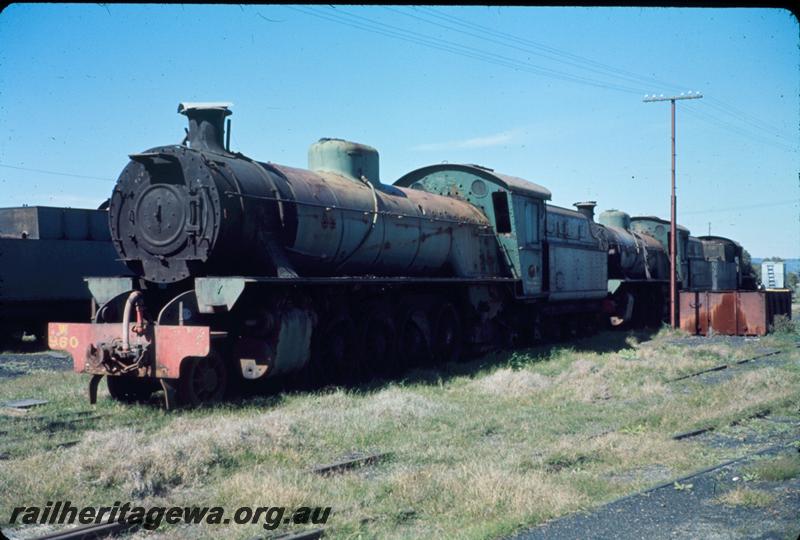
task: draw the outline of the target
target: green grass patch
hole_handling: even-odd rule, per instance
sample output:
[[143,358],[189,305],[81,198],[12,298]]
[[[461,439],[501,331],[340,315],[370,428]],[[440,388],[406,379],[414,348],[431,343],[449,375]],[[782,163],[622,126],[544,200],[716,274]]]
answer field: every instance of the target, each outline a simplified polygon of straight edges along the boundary
[[760,461],[748,468],[748,472],[760,480],[769,481],[785,481],[800,476],[800,454],[794,453],[789,455],[785,455]]

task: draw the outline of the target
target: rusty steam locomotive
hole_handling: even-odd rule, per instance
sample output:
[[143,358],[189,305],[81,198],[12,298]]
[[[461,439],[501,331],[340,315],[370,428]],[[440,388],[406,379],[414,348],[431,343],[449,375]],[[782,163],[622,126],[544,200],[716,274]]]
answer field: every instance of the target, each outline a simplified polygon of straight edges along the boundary
[[[371,146],[324,138],[310,147],[308,170],[261,162],[231,151],[224,140],[228,104],[184,104],[178,107],[190,122],[183,144],[157,147],[131,156],[114,189],[108,210],[113,246],[136,277],[87,278],[97,309],[92,323],[50,323],[50,347],[71,351],[76,371],[91,374],[90,397],[94,402],[99,381],[105,375],[113,398],[136,401],[163,387],[167,406],[217,400],[244,381],[287,376],[312,384],[398,372],[408,366],[456,359],[464,353],[560,333],[590,330],[604,316],[619,325],[637,318],[659,323],[664,315],[668,266],[664,223],[656,218],[632,218],[619,211],[606,212],[595,222],[593,202],[576,203],[577,211],[546,204],[552,195],[545,187],[477,165],[438,164],[412,171],[391,185],[380,182],[378,154]],[[739,244],[713,267],[703,248],[722,241],[692,239],[681,230],[680,250],[683,287],[692,288],[690,269],[704,282],[744,276]]]

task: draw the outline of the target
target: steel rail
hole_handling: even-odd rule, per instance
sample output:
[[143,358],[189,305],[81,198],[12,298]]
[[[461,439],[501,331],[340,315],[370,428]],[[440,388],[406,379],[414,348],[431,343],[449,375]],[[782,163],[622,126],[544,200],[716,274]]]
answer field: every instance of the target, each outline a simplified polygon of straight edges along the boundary
[[125,521],[112,521],[103,523],[84,525],[75,528],[36,537],[29,540],[87,540],[106,537],[129,531],[134,528],[138,528],[141,524],[137,522],[133,523]]

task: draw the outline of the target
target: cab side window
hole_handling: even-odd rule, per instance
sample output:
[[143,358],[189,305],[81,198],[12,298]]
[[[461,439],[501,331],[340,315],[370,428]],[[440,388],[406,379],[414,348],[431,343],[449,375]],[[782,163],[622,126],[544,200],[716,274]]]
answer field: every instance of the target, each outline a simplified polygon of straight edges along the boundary
[[507,192],[503,191],[497,191],[492,193],[492,199],[495,218],[496,232],[499,233],[510,233],[512,232],[509,208]]

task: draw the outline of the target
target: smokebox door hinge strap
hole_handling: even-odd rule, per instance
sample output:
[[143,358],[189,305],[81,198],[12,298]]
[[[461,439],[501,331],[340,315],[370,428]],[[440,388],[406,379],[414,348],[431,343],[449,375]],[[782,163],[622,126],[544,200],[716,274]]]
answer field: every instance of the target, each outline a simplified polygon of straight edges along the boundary
[[188,197],[189,207],[189,218],[185,228],[188,233],[193,234],[199,232],[201,227],[202,199],[197,192],[190,192]]

